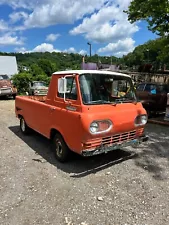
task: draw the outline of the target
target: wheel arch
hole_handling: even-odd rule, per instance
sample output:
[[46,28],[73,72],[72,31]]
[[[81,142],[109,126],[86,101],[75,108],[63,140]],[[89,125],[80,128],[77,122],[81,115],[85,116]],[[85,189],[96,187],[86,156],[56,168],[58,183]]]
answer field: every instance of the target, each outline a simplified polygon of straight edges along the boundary
[[24,118],[22,114],[18,114],[18,117],[19,119]]
[[59,130],[55,128],[51,128],[50,133],[50,139],[52,140],[54,138],[55,134],[60,134],[64,140],[64,138],[62,134]]
[[50,133],[50,140],[52,140],[56,134],[59,134],[61,136],[68,147],[69,148],[70,148],[66,140],[65,139],[65,138],[62,132],[55,128],[51,128]]

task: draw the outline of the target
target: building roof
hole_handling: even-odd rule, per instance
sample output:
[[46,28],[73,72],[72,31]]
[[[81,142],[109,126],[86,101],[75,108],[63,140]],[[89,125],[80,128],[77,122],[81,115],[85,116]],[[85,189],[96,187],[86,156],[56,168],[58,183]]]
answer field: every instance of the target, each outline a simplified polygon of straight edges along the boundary
[[68,70],[64,71],[58,71],[52,74],[55,75],[70,74],[86,74],[90,73],[95,74],[103,74],[107,75],[105,74],[118,76],[122,75],[120,76],[130,77],[129,75],[121,73],[109,71],[93,70],[71,70],[67,71]]
[[13,75],[18,73],[18,70],[16,58],[15,56],[0,56],[0,75],[8,75],[10,77]]

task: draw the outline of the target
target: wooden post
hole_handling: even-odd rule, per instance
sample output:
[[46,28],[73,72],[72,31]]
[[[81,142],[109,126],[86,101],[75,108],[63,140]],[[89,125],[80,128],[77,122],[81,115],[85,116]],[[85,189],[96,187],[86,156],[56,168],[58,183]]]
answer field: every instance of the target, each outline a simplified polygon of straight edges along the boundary
[[167,95],[167,101],[166,112],[164,120],[169,121],[169,92]]

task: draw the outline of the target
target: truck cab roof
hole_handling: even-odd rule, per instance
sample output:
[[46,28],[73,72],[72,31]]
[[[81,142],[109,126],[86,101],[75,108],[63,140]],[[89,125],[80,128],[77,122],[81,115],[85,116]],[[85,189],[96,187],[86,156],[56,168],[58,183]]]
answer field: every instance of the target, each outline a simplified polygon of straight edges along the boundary
[[90,73],[95,74],[101,74],[110,75],[121,76],[130,77],[130,75],[125,74],[116,72],[108,71],[92,70],[68,70],[64,71],[58,71],[53,73],[53,75],[57,75],[72,74],[86,74]]

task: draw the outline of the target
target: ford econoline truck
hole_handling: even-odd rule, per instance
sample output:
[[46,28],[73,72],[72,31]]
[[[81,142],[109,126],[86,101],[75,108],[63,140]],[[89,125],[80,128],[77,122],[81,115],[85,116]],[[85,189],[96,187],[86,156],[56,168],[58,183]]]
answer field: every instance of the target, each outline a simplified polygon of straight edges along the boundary
[[52,140],[52,147],[58,160],[62,162],[68,161],[71,151],[75,152],[84,156],[91,156],[107,152],[127,146],[147,141],[148,137],[144,133],[144,129],[147,122],[147,114],[141,103],[137,101],[134,90],[133,84],[130,76],[124,74],[113,72],[94,70],[73,70],[69,71],[64,71],[53,73],[48,91],[47,96],[17,96],[15,100],[15,109],[16,115],[20,120],[20,129],[23,134],[28,134],[32,129],[38,132],[47,138]]

